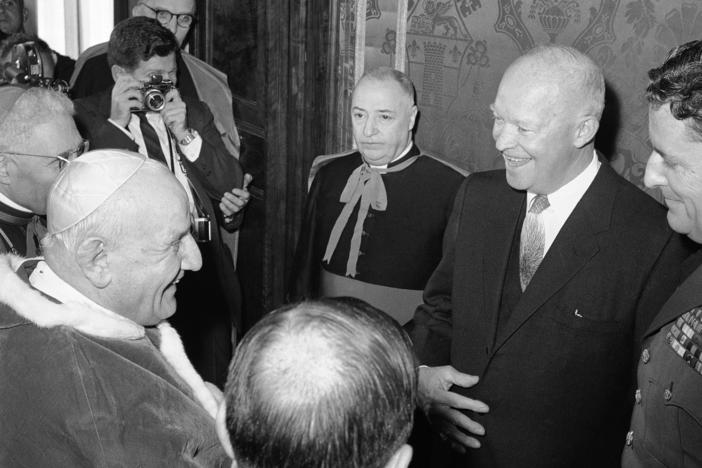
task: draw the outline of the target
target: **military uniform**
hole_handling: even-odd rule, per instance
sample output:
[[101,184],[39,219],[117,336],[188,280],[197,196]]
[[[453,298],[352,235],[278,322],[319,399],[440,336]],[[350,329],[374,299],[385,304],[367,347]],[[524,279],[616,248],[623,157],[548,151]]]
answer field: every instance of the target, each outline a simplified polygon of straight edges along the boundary
[[643,467],[702,467],[702,267],[700,267],[682,284],[664,306],[646,335],[638,366],[638,386],[634,394],[634,407],[630,429],[626,437],[621,466],[626,468]]

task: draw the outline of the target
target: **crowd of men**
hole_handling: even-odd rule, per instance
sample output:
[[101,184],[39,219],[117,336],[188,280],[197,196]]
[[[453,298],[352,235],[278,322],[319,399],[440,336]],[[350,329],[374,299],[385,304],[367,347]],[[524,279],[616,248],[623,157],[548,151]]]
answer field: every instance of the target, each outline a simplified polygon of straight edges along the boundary
[[[239,281],[221,232],[239,229],[249,196],[225,76],[182,50],[196,15],[194,0],[141,0],[111,34],[110,40],[79,57],[71,80],[74,102],[57,90],[11,83],[0,86],[0,310],[0,466],[43,466],[434,467],[702,467],[702,157],[702,40],[675,47],[661,65],[648,73],[649,134],[653,150],[644,173],[646,187],[660,189],[665,207],[617,174],[594,146],[605,102],[603,70],[586,54],[562,45],[537,46],[516,59],[505,71],[492,104],[494,141],[506,168],[469,175],[423,152],[413,141],[418,112],[413,84],[404,73],[384,67],[366,72],[350,97],[355,150],[317,158],[312,166],[306,212],[287,305],[269,313],[241,338]],[[19,0],[0,1],[0,30],[6,37],[0,56],[34,38],[23,35],[24,4]],[[43,45],[46,62],[55,64],[50,47]]]

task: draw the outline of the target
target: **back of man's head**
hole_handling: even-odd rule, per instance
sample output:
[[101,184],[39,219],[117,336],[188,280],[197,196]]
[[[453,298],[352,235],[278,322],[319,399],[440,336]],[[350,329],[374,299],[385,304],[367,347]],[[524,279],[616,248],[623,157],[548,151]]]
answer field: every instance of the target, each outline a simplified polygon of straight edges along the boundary
[[664,63],[648,71],[649,83],[646,92],[647,101],[655,108],[668,103],[672,115],[678,120],[686,120],[698,137],[702,140],[702,40],[694,40],[673,48],[669,53]]
[[[346,298],[311,301],[283,307],[265,316],[244,338],[233,357],[225,390],[226,424],[235,462],[240,467],[252,468],[275,467],[365,467],[406,466],[411,458],[411,448],[405,444],[412,426],[416,389],[416,370],[410,340],[398,324],[385,314],[360,300]],[[221,410],[218,422],[222,431],[223,415]]]
[[141,16],[124,19],[114,27],[109,39],[107,57],[110,66],[117,65],[127,70],[134,70],[142,61],[146,61],[155,56],[165,57],[181,49],[173,33],[161,25],[157,20]]

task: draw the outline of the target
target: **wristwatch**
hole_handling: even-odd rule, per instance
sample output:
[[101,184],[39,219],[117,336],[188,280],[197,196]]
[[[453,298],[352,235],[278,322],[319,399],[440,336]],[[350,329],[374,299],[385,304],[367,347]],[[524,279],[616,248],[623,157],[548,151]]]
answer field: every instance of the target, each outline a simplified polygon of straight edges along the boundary
[[191,143],[195,138],[199,136],[198,132],[195,130],[191,129],[187,129],[186,132],[185,136],[180,140],[179,141],[179,145],[184,146],[185,146]]

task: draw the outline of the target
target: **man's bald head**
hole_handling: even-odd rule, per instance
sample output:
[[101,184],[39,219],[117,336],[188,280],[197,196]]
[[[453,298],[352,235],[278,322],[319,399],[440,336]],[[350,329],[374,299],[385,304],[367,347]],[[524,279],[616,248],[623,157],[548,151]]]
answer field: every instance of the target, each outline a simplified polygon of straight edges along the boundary
[[385,314],[361,301],[348,299],[311,301],[279,309],[266,316],[245,336],[233,359],[225,392],[227,408],[226,423],[235,459],[240,467],[278,466],[284,462],[289,466],[384,466],[404,444],[411,430],[416,389],[415,365],[409,339],[399,325]]

